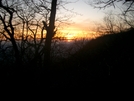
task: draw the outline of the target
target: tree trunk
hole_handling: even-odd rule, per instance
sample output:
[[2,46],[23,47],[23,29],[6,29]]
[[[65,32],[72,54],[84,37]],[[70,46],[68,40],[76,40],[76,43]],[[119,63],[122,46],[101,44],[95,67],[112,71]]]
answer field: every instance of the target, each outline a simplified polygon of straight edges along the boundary
[[13,46],[13,48],[15,52],[16,64],[17,66],[21,66],[22,64],[21,57],[20,56],[18,47],[16,42],[13,36],[12,35],[11,39],[10,39]]
[[54,33],[55,25],[55,20],[56,12],[57,0],[52,0],[51,7],[51,11],[49,24],[46,35],[45,46],[44,62],[45,66],[47,66],[46,69],[48,67],[50,63],[50,59],[51,45],[52,38]]

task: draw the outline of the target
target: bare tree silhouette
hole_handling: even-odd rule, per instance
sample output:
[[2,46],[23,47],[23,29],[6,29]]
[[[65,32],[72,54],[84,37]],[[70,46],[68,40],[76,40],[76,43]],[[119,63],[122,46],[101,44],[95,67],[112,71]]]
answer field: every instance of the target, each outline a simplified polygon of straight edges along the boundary
[[[71,16],[61,17],[65,15],[59,16],[59,14],[56,18],[56,10],[63,8],[64,9],[67,11],[64,6],[65,4],[72,3],[70,2],[65,1],[59,0],[61,1],[54,0],[48,1],[50,0],[38,0],[40,1],[32,0],[6,0],[0,0],[0,29],[1,27],[0,35],[4,36],[5,39],[10,41],[12,45],[14,56],[15,60],[16,58],[16,63],[20,64],[21,62],[26,63],[31,62],[31,64],[36,64],[36,62],[42,66],[44,65],[48,65],[50,63],[51,49],[52,40],[54,39],[54,41],[56,37],[54,37],[56,33],[58,28],[56,27],[60,27],[61,23],[63,23],[69,19],[70,17]],[[55,22],[59,22],[57,23],[55,25]],[[69,11],[69,12],[73,13],[70,11]]]
[[2,14],[3,13],[4,14],[0,15],[0,19],[2,23],[4,30],[2,34],[6,37],[4,38],[6,38],[11,41],[11,42],[13,46],[13,48],[15,52],[16,63],[21,64],[21,60],[19,50],[16,43],[15,36],[14,38],[15,32],[13,23],[13,19],[14,13],[16,13],[15,9],[9,6],[5,6],[2,1],[3,0],[0,0],[0,6],[1,10],[3,10]]
[[123,1],[125,0],[92,0],[93,1],[89,0],[91,1],[87,1],[89,2],[87,3],[95,8],[104,9],[102,8],[106,9],[104,8],[112,6],[115,8],[116,7],[116,3],[121,2],[122,2],[124,3],[121,3],[124,4],[128,5],[127,6],[127,9],[125,11],[126,13],[130,11],[134,11],[133,7],[134,3],[134,0],[126,0],[125,1],[126,2],[124,2]]
[[57,0],[52,0],[51,7],[51,12],[50,17],[49,26],[47,27],[45,22],[43,23],[47,30],[45,31],[47,31],[46,35],[45,48],[45,52],[44,59],[46,65],[47,63],[47,66],[50,62],[50,58],[51,44],[52,39],[55,33],[54,31],[55,27],[55,20],[56,12]]

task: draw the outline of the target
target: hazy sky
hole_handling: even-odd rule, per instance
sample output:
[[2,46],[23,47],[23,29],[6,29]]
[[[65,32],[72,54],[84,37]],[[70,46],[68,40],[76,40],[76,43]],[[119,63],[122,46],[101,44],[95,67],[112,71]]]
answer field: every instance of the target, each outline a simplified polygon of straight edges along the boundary
[[[102,11],[101,11],[97,9],[93,9],[93,7],[92,7],[85,2],[87,0],[79,0],[75,3],[71,3],[67,5],[66,4],[66,8],[71,9],[73,9],[73,11],[78,13],[79,14],[81,15],[77,15],[76,18],[75,16],[73,20],[77,22],[79,22],[87,20],[99,20],[103,15]],[[69,0],[71,1],[73,0]]]
[[[70,3],[64,6],[68,9],[73,9],[73,11],[78,13],[81,14],[81,15],[82,16],[78,15],[77,16],[73,18],[72,17],[73,21],[79,22],[88,20],[86,21],[90,20],[89,21],[91,20],[92,21],[98,21],[102,20],[103,16],[105,15],[104,12],[107,12],[111,10],[116,11],[117,9],[118,8],[111,7],[104,10],[105,9],[100,9],[102,10],[95,8],[97,9],[95,9],[86,3],[86,1],[91,1],[89,0],[65,0],[68,1],[73,2],[74,1],[78,1],[75,3]],[[119,7],[120,5],[119,4],[121,3],[116,3]]]
[[[112,10],[116,12],[116,11],[120,11],[116,8],[116,9],[113,7],[108,8],[104,10],[105,9],[95,9],[86,3],[87,0],[65,0],[68,1],[72,2],[74,1],[78,1],[74,3],[70,3],[66,5],[65,6],[66,9],[71,10],[74,12],[78,13],[78,15],[76,14],[74,14],[73,18],[72,16],[70,20],[73,20],[71,21],[75,23],[73,24],[70,26],[69,26],[72,31],[68,32],[70,33],[75,32],[72,30],[78,30],[80,33],[80,30],[85,30],[92,26],[93,26],[94,22],[100,22],[102,21],[104,16],[105,16],[105,13],[110,11]],[[72,14],[69,12],[63,12],[63,14]],[[119,4],[118,6],[120,6]]]

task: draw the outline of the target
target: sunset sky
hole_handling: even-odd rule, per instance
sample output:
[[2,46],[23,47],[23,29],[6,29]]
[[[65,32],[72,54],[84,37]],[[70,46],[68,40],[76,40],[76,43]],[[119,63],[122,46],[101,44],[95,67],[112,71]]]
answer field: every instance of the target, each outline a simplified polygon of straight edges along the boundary
[[[66,5],[65,4],[65,8],[72,11],[73,12],[75,12],[78,14],[72,14],[74,15],[70,18],[71,22],[72,23],[61,31],[67,34],[67,37],[74,37],[78,36],[76,37],[80,36],[79,37],[83,36],[83,32],[84,34],[87,33],[89,34],[85,35],[86,36],[90,36],[89,33],[91,34],[93,32],[90,32],[90,28],[91,30],[94,26],[95,28],[94,23],[98,23],[102,21],[104,16],[105,16],[105,13],[110,11],[112,10],[116,12],[120,11],[116,8],[116,9],[113,7],[112,7],[105,9],[95,9],[86,3],[86,1],[89,1],[87,0],[66,0],[71,2],[76,1],[78,1],[74,3],[70,3]],[[64,10],[63,11],[61,10],[62,13],[68,15],[66,14],[70,15],[72,13],[70,12],[68,12]],[[117,4],[119,6],[121,6],[122,1],[121,3]]]

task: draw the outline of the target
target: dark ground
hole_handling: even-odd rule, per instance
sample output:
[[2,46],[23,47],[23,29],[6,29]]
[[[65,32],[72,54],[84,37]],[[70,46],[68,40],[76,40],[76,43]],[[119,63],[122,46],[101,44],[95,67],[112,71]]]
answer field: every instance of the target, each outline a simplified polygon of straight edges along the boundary
[[55,66],[50,76],[51,78],[51,87],[74,87],[85,88],[94,86],[96,87],[103,86],[119,86],[123,85],[128,86],[132,86],[134,83],[133,79],[134,75],[133,71],[134,69],[134,30],[129,30],[129,31],[117,34],[112,34],[103,36],[93,40],[86,44],[83,49],[80,50],[69,58],[58,64],[58,66]]
[[83,48],[70,57],[66,59],[63,59],[61,62],[53,64],[50,66],[50,70],[46,72],[43,68],[37,68],[31,65],[22,66],[18,67],[11,66],[2,68],[0,68],[0,78],[1,76],[0,85],[3,86],[30,86],[39,87],[44,86],[48,88],[94,88],[99,87],[97,88],[109,87],[113,86],[120,87],[121,85],[125,87],[132,86],[134,83],[134,78],[133,80],[134,74],[133,72],[134,68],[134,30],[129,30],[129,31],[117,34],[112,34],[103,36],[96,39],[92,40],[86,44]]

